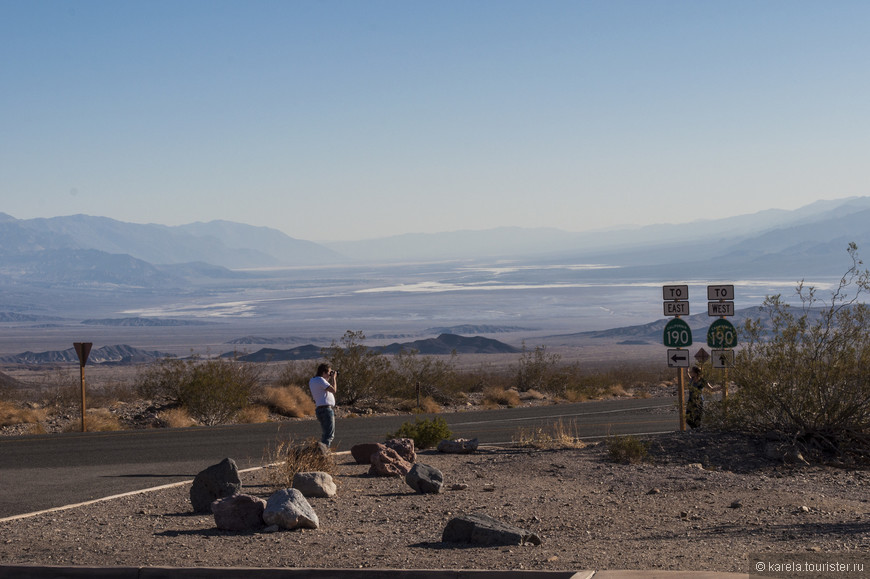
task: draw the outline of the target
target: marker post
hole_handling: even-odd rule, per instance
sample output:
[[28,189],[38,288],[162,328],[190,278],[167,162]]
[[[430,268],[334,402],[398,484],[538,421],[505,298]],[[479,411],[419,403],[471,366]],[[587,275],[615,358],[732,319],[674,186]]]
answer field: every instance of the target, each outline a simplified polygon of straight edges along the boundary
[[80,365],[81,397],[81,431],[86,433],[86,399],[85,376],[85,367],[90,351],[92,347],[92,343],[84,343],[78,342],[73,344],[79,359]]

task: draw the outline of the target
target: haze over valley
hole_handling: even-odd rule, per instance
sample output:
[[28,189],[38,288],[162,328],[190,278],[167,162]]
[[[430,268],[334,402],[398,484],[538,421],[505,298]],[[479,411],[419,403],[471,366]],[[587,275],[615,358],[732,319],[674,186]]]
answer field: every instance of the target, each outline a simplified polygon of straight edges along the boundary
[[632,339],[632,331],[593,338],[590,332],[640,326],[662,320],[662,284],[689,283],[692,314],[706,314],[706,284],[734,283],[737,310],[759,305],[766,295],[780,293],[791,300],[796,282],[802,279],[826,289],[849,267],[847,243],[857,242],[860,253],[870,239],[870,197],[816,203],[795,211],[770,211],[733,218],[585,233],[518,228],[411,235],[324,245],[296,239],[272,229],[228,222],[197,223],[184,226],[139,225],[83,215],[26,220],[0,215],[1,356],[68,349],[74,341],[91,341],[96,347],[126,345],[149,352],[219,354],[235,350],[252,353],[259,349],[328,345],[349,330],[363,331],[372,345],[411,343],[447,334],[488,337],[515,347],[542,345],[566,351],[604,344],[596,355],[620,357],[620,341],[660,353],[654,334]]

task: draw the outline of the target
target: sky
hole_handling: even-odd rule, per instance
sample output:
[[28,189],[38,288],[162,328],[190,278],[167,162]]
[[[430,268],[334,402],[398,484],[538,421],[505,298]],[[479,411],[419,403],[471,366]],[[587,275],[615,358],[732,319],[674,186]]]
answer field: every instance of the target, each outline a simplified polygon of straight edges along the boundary
[[300,240],[333,241],[507,226],[550,227],[574,231],[724,217],[775,208],[794,209],[818,200],[870,195],[870,73],[870,1],[740,0],[387,0],[154,0],[142,1],[0,0],[0,211],[19,219],[85,214],[131,222],[173,225],[221,219],[274,228]]

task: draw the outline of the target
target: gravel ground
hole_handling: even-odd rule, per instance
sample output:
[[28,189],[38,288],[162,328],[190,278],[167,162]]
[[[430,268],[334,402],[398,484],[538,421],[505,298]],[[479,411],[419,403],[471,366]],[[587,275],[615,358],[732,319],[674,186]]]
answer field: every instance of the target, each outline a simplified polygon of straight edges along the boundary
[[[416,495],[402,479],[369,477],[367,466],[354,464],[349,455],[337,455],[338,495],[328,499],[309,499],[322,523],[317,530],[236,533],[217,530],[212,516],[192,513],[188,485],[153,491],[17,520],[0,523],[0,564],[221,567],[402,568],[575,570],[580,569],[656,569],[748,572],[752,553],[844,554],[870,564],[870,472],[815,466],[791,466],[765,456],[764,440],[702,431],[651,437],[648,461],[635,465],[610,463],[605,443],[578,449],[546,450],[486,448],[473,455],[450,455],[427,451],[418,454],[418,461],[435,466],[445,474],[445,491],[436,495]],[[448,520],[461,513],[482,513],[539,534],[541,546],[481,547],[441,543],[441,534]],[[266,469],[242,473],[244,492],[267,498],[271,493]],[[459,482],[468,488],[448,490]]]

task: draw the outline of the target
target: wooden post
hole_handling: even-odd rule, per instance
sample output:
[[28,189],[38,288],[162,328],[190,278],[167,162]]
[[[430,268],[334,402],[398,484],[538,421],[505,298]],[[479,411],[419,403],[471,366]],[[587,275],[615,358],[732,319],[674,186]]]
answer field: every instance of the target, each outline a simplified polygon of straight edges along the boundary
[[84,365],[80,365],[81,396],[81,431],[86,433],[86,399],[85,376]]
[[684,373],[683,368],[678,368],[678,393],[679,409],[680,431],[686,431],[685,399],[684,388]]

